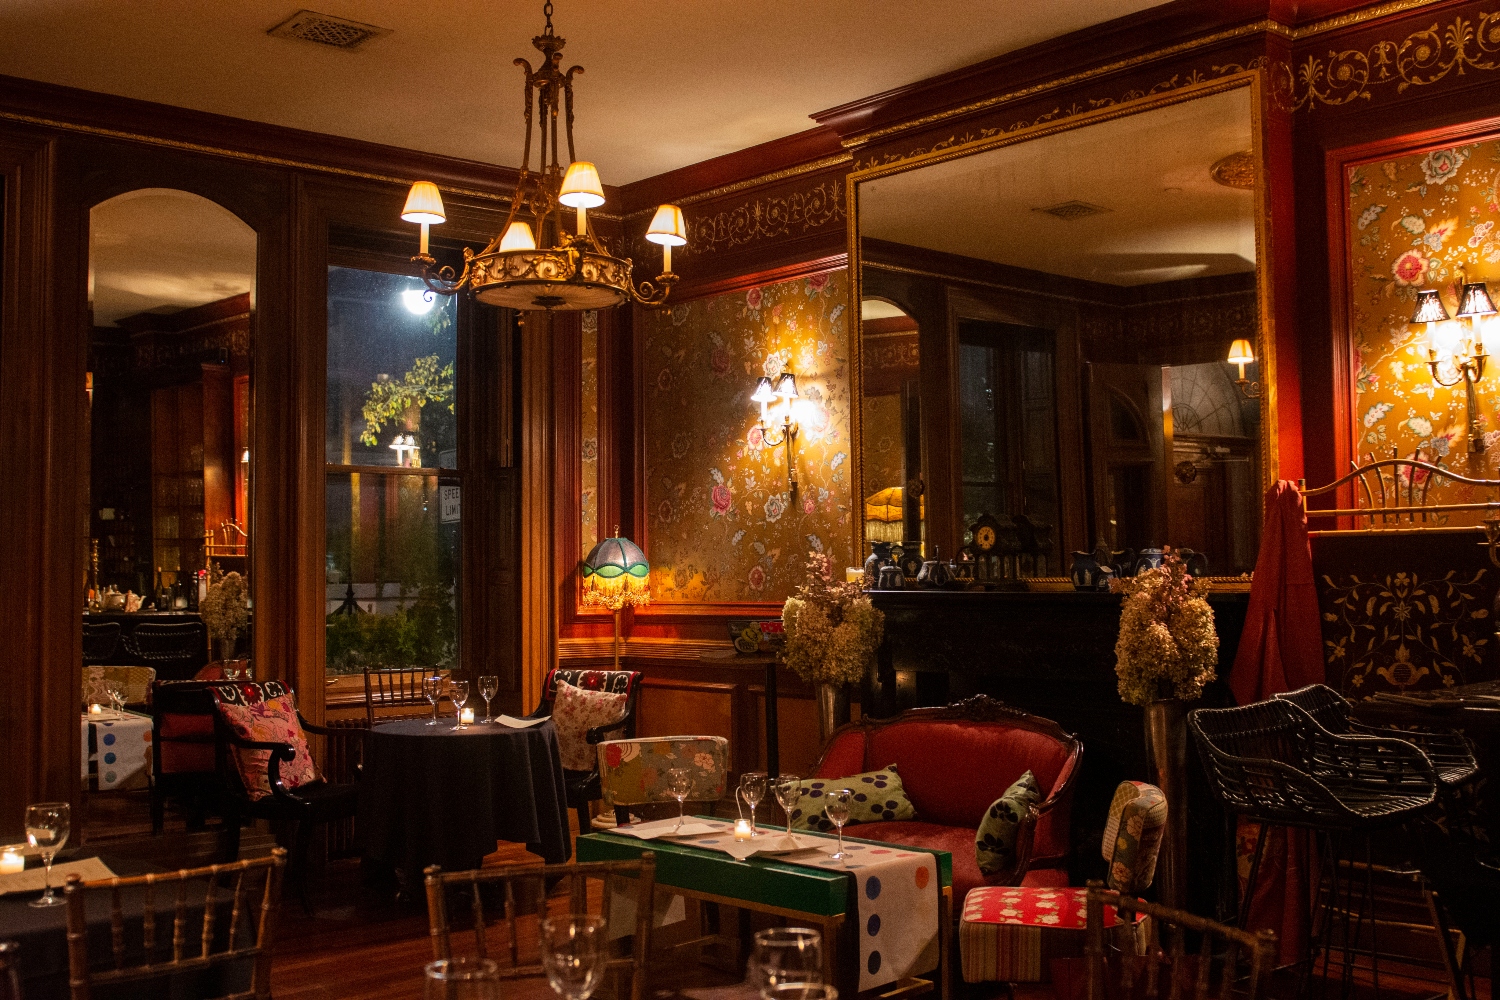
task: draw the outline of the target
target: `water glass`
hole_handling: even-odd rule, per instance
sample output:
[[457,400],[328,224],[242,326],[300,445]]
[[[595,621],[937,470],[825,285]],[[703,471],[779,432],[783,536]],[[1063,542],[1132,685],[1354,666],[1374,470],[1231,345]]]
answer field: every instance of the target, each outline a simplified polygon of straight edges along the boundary
[[680,829],[685,820],[685,802],[691,793],[693,785],[693,776],[691,770],[684,768],[672,768],[667,771],[666,789],[668,793],[679,805],[679,818],[674,830]]
[[797,927],[767,929],[756,932],[749,967],[751,983],[761,996],[795,997],[800,994],[795,991],[823,983],[823,963],[821,933],[816,929]]
[[105,688],[111,703],[115,718],[123,718],[123,708],[126,697],[126,693],[122,684],[116,681],[107,681]]
[[426,984],[425,989],[426,1000],[499,1000],[499,977],[496,962],[470,956],[430,962],[425,967]]
[[457,680],[450,683],[449,696],[455,708],[455,724],[451,729],[458,730],[464,730],[468,728],[462,721],[462,715],[463,707],[468,697],[468,691],[469,685],[467,681]]
[[850,815],[852,792],[848,787],[829,791],[825,797],[825,814],[838,830],[838,852],[830,856],[835,860],[846,860],[850,855],[845,851],[842,836],[842,830]]
[[494,722],[491,710],[491,701],[498,692],[498,677],[494,675],[483,675],[478,678],[478,692],[485,702],[486,708],[484,723],[490,723]]
[[423,693],[432,706],[432,719],[425,725],[434,726],[439,725],[438,714],[438,704],[441,698],[443,679],[441,675],[432,675],[425,678],[423,682]]
[[740,796],[750,809],[750,826],[752,836],[756,835],[756,808],[763,799],[767,789],[768,777],[765,772],[746,772],[741,776],[740,787]]
[[584,914],[566,914],[541,921],[539,926],[542,963],[552,989],[565,1000],[587,1000],[599,985],[607,960],[605,934],[606,924],[602,917]]
[[32,804],[26,808],[24,822],[28,845],[41,849],[45,867],[44,882],[45,889],[43,897],[28,904],[34,907],[46,907],[64,904],[64,899],[54,894],[50,881],[50,871],[56,853],[65,845],[70,833],[70,804],[61,802]]
[[774,789],[776,797],[786,816],[787,826],[787,834],[791,835],[792,812],[796,809],[802,794],[801,781],[800,777],[790,774],[783,774],[778,778]]

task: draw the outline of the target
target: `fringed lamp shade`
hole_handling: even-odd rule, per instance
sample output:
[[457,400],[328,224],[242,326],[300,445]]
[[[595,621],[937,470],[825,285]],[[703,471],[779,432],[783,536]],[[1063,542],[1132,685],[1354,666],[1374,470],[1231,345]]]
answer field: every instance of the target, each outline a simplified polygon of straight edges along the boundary
[[637,606],[649,603],[649,565],[643,551],[626,537],[612,537],[601,540],[589,553],[582,565],[583,603],[587,605],[599,605],[616,612],[626,605]]

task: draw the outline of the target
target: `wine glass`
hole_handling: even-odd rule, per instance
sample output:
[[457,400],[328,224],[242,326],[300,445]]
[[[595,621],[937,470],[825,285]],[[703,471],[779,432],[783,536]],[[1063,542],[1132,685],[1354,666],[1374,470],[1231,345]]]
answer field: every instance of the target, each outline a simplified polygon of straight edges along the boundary
[[478,678],[478,690],[486,705],[485,723],[493,723],[490,705],[491,701],[498,691],[498,677],[494,675],[483,675]]
[[441,698],[443,677],[435,674],[424,678],[423,685],[424,694],[432,706],[432,719],[425,725],[434,726],[439,725],[438,714],[438,704]]
[[768,777],[765,772],[746,772],[741,776],[740,789],[740,795],[750,809],[750,827],[752,836],[756,836],[756,808],[763,799],[767,788]]
[[113,712],[116,718],[123,718],[123,707],[126,697],[124,686],[120,682],[111,680],[106,682],[105,688],[112,705]]
[[61,802],[33,804],[27,807],[24,821],[28,845],[41,849],[45,867],[44,882],[45,891],[43,897],[28,904],[34,907],[47,907],[64,904],[64,898],[54,895],[50,880],[50,872],[56,852],[65,845],[70,833],[70,804]]
[[756,932],[749,966],[752,984],[761,996],[797,996],[805,989],[823,983],[823,964],[821,934],[817,929],[795,927],[764,929]]
[[852,792],[848,787],[829,791],[825,797],[825,814],[836,826],[838,833],[838,851],[830,857],[835,860],[846,860],[850,855],[845,851],[842,836],[842,830],[850,815]]
[[783,774],[778,778],[774,789],[777,800],[786,814],[787,826],[787,835],[791,836],[792,813],[796,808],[802,794],[801,781],[799,776],[788,774]]
[[605,966],[605,920],[600,916],[581,914],[566,914],[541,921],[539,926],[542,963],[552,989],[566,1000],[588,1000],[598,985]]
[[430,962],[425,967],[425,1000],[499,1000],[499,977],[496,963],[488,959],[467,956]]
[[679,803],[679,818],[673,832],[681,828],[685,820],[684,810],[686,800],[691,793],[693,785],[693,776],[691,771],[685,768],[672,768],[667,771],[666,787],[668,794]]
[[461,680],[455,680],[450,683],[449,692],[449,697],[455,708],[455,724],[451,729],[458,730],[464,730],[469,728],[463,724],[462,717],[463,706],[467,700],[469,685],[467,681]]

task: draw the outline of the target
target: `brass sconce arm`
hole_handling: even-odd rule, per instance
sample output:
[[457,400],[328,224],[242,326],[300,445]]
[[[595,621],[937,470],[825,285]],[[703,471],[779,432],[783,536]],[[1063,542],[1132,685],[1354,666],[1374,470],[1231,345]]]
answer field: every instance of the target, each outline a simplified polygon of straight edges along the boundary
[[763,421],[759,421],[763,442],[772,449],[785,445],[789,495],[795,496],[798,488],[798,483],[795,462],[795,443],[798,433],[798,427],[789,414],[783,420],[780,439],[773,439],[770,428]]
[[1456,386],[1462,382],[1465,386],[1468,446],[1468,452],[1472,454],[1484,453],[1486,447],[1479,419],[1479,407],[1474,385],[1484,377],[1487,357],[1482,348],[1464,360],[1455,357],[1453,363],[1458,375],[1451,381],[1443,381],[1438,373],[1440,363],[1436,349],[1428,348],[1428,364],[1433,382],[1446,388]]
[[1262,389],[1259,381],[1252,381],[1243,377],[1241,377],[1235,380],[1235,385],[1243,396],[1248,399],[1258,399],[1262,397]]

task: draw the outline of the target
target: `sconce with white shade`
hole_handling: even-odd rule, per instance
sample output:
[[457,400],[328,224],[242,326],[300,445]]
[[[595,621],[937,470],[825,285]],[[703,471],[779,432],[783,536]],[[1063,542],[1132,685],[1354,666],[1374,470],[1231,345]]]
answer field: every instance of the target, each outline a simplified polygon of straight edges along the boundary
[[1259,382],[1252,382],[1245,377],[1245,367],[1256,360],[1251,342],[1243,337],[1233,340],[1226,362],[1238,367],[1238,375],[1234,384],[1247,399],[1261,398],[1262,392]]
[[396,463],[398,467],[419,467],[419,463],[416,457],[419,451],[419,446],[414,435],[397,433],[389,446],[397,455]]
[[[794,374],[783,372],[774,380],[767,376],[760,377],[750,401],[760,404],[759,426],[764,443],[773,449],[785,445],[789,495],[795,495],[798,487],[795,465],[795,443],[799,428],[793,417],[794,400],[799,397]],[[782,404],[781,413],[781,437],[772,439],[770,407],[778,402]]]
[[660,245],[663,250],[663,274],[672,274],[671,256],[673,247],[683,245],[687,243],[685,221],[680,207],[673,204],[664,204],[659,206],[645,236],[646,240]]
[[[1430,373],[1434,382],[1445,387],[1457,386],[1461,381],[1465,387],[1468,428],[1468,452],[1476,455],[1485,451],[1483,432],[1478,419],[1479,410],[1474,385],[1484,377],[1487,361],[1480,324],[1481,319],[1497,312],[1484,282],[1464,282],[1454,320],[1450,320],[1438,290],[1426,289],[1418,291],[1416,308],[1410,323],[1423,325]],[[1446,360],[1458,374],[1447,382],[1439,375],[1440,367]],[[1460,330],[1455,329],[1455,320],[1463,321],[1468,333],[1467,341],[1459,342]]]
[[446,222],[445,209],[438,189],[435,184],[427,181],[417,181],[412,186],[401,215],[402,220],[420,224],[420,253],[425,256],[429,250],[429,226]]

